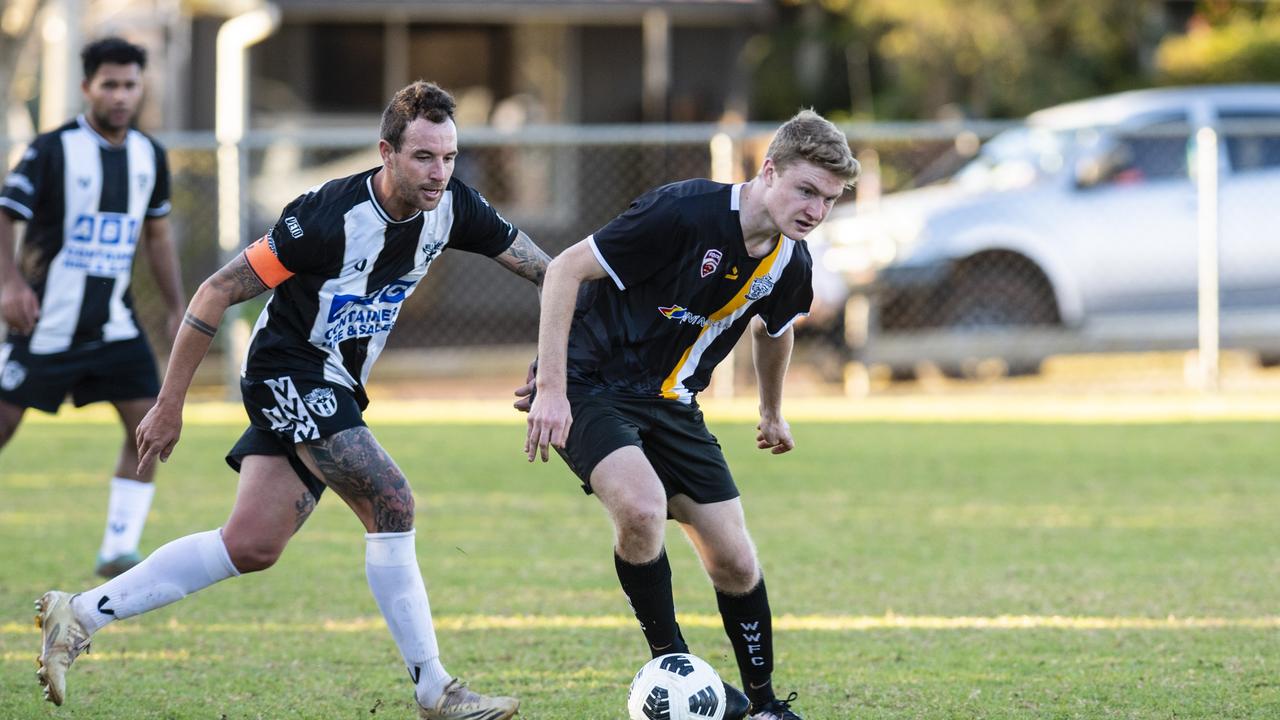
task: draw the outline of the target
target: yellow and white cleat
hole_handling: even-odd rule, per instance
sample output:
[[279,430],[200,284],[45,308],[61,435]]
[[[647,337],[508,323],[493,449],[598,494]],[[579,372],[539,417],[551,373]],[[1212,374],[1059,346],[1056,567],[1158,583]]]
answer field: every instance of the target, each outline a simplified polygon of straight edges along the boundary
[[88,650],[90,642],[89,635],[75,616],[71,606],[72,594],[58,591],[49,591],[35,602],[36,615],[35,620],[37,627],[42,629],[43,643],[41,652],[37,659],[38,664],[37,677],[44,690],[45,699],[60,707],[65,699],[65,674],[78,655]]
[[419,707],[419,720],[508,720],[517,714],[519,703],[517,699],[506,697],[488,697],[471,691],[464,683],[455,678],[446,687],[444,693],[433,708]]

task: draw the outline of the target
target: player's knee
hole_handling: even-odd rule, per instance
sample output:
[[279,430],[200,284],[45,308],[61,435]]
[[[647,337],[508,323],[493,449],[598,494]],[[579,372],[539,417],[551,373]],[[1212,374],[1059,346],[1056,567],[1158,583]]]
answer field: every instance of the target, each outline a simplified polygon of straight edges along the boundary
[[666,516],[665,506],[650,504],[637,504],[623,509],[614,514],[618,547],[625,557],[652,557],[661,549]]
[[274,565],[282,553],[283,546],[267,542],[255,541],[239,541],[224,536],[224,541],[229,556],[233,564],[240,573],[248,573],[262,571],[267,569]]
[[381,533],[402,532],[407,532],[413,529],[416,510],[416,504],[412,493],[379,496],[373,504],[373,518],[374,530]]
[[749,591],[757,584],[759,576],[758,563],[753,553],[747,552],[738,552],[718,555],[712,559],[707,568],[714,584],[717,588],[734,593],[741,593]]

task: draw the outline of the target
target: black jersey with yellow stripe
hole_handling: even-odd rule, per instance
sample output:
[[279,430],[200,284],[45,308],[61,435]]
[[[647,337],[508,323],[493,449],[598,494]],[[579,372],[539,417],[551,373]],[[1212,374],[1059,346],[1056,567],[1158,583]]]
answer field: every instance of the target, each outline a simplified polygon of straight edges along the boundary
[[755,315],[760,315],[771,335],[779,336],[808,311],[812,298],[812,260],[805,243],[780,235],[772,251],[761,259],[747,254],[739,216],[740,186],[698,179],[662,186],[636,199],[629,208],[586,240],[609,277],[584,284],[579,293],[568,345],[568,379],[574,383],[645,397],[661,396],[689,404],[708,384],[713,368],[726,357]]

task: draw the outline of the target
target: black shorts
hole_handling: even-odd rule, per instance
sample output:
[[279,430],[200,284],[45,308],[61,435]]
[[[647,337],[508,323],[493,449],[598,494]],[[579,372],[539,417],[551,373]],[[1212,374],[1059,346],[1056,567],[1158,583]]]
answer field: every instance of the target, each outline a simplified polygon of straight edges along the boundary
[[0,344],[0,400],[24,408],[32,408],[55,414],[69,393],[76,407],[102,401],[124,401],[155,398],[159,391],[157,367],[145,334],[139,334],[136,338],[121,341],[92,343],[51,354],[32,354],[26,339]]
[[638,398],[571,386],[568,393],[573,419],[565,449],[557,451],[582,482],[584,492],[591,494],[590,475],[598,463],[614,451],[627,446],[635,446],[641,449],[663,483],[668,498],[678,494],[686,495],[699,504],[708,504],[737,498],[739,494],[717,439],[707,428],[701,411],[697,406],[663,398]]
[[361,410],[352,391],[343,386],[320,379],[284,375],[274,378],[241,378],[241,388],[243,400],[251,424],[226,456],[227,463],[238,472],[244,457],[251,455],[285,456],[314,498],[319,499],[324,489],[324,483],[307,468],[297,454],[296,444],[310,440],[317,440],[351,428],[365,426]]

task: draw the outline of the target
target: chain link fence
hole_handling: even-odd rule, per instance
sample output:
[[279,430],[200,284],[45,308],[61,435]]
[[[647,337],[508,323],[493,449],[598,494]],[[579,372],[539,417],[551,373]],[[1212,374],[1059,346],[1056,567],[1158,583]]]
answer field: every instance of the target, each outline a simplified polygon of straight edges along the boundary
[[[874,124],[845,127],[864,168],[863,179],[810,238],[816,271],[814,312],[799,328],[796,370],[861,391],[874,379],[912,379],[931,373],[963,379],[1037,374],[1058,358],[1138,351],[1184,351],[1198,346],[1201,224],[1196,132],[1201,125],[1185,115],[1106,129],[1013,123]],[[547,127],[506,134],[486,129],[462,131],[456,177],[481,190],[496,208],[553,256],[597,229],[649,188],[681,179],[726,174],[726,157],[713,158],[714,125]],[[1280,361],[1280,242],[1274,241],[1272,200],[1280,189],[1280,111],[1239,108],[1218,113],[1217,253],[1222,346],[1269,365]],[[444,350],[464,359],[486,353],[530,355],[537,336],[537,291],[484,257],[445,252],[403,309],[385,358]],[[370,129],[253,132],[242,144],[248,158],[241,213],[247,228],[242,246],[263,233],[287,202],[316,184],[377,166],[376,133]],[[173,225],[188,295],[227,258],[218,248],[216,143],[210,135],[166,135],[173,175]],[[729,174],[743,180],[755,172],[773,127],[752,125],[735,130],[727,144]],[[161,355],[167,353],[163,307],[143,261],[135,268],[135,307]],[[265,298],[239,311],[251,323]]]

